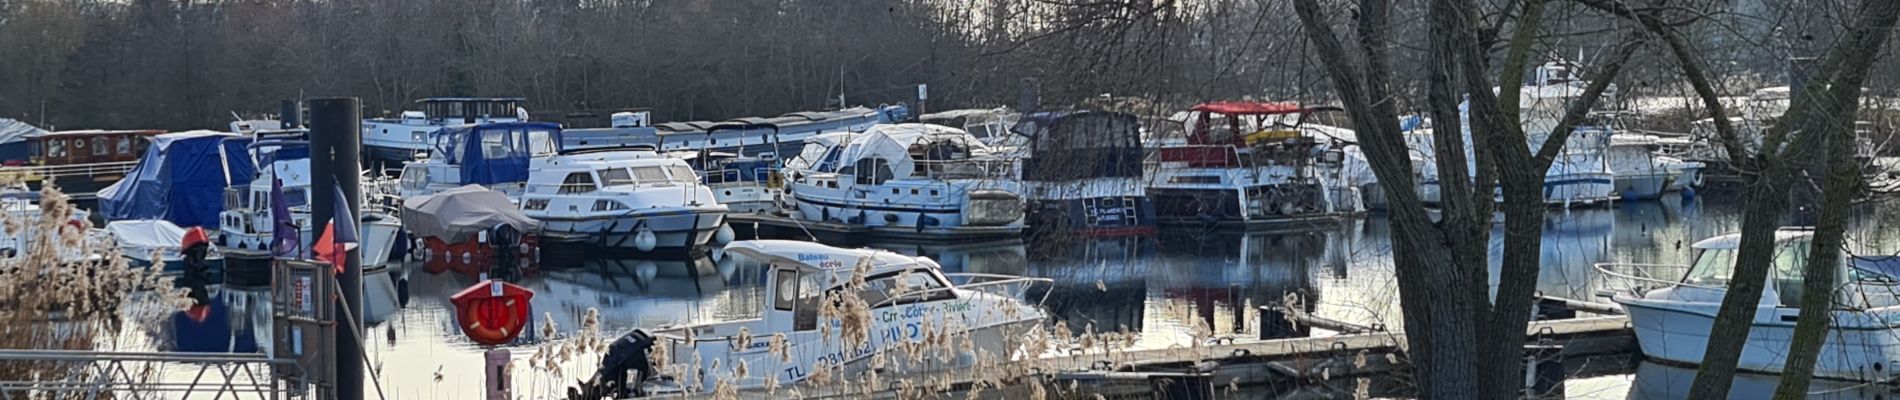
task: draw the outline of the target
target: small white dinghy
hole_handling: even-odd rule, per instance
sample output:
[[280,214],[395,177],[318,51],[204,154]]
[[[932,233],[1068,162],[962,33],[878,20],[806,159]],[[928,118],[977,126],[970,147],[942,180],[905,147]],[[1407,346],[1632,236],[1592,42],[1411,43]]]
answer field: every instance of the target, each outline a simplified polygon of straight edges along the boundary
[[[649,379],[634,378],[629,384],[648,396],[687,392],[711,392],[721,387],[737,390],[790,389],[803,382],[857,382],[867,370],[888,376],[1005,363],[1022,355],[1024,342],[1047,316],[1037,300],[1026,299],[1034,285],[1046,285],[1035,297],[1045,297],[1050,280],[999,275],[943,273],[934,260],[869,249],[842,249],[814,243],[778,240],[736,241],[725,247],[728,256],[744,257],[768,265],[766,301],[761,318],[666,327],[646,335],[637,331],[629,336],[651,337],[650,347],[636,350],[635,360],[658,360]],[[623,359],[610,350],[607,359]]]
[[[1682,364],[1701,364],[1715,316],[1724,298],[1738,252],[1740,234],[1728,234],[1696,242],[1691,266],[1640,264],[1597,264],[1599,295],[1608,297],[1627,311],[1643,353],[1651,359]],[[1844,254],[1835,275],[1838,286],[1831,325],[1813,373],[1818,377],[1862,381],[1886,381],[1894,378],[1900,361],[1900,269],[1900,257],[1852,257]],[[1813,235],[1812,230],[1783,228],[1775,234],[1776,255],[1750,329],[1748,341],[1739,360],[1739,369],[1776,375],[1782,371],[1799,312],[1803,275]]]

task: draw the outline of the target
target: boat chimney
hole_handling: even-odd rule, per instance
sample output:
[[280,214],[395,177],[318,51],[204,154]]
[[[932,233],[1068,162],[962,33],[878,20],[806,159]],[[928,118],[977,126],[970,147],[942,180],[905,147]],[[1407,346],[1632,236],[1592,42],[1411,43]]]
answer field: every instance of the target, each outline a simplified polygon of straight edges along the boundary
[[1034,112],[1039,106],[1039,95],[1040,83],[1038,78],[1030,77],[1020,79],[1019,90],[1019,97],[1017,103],[1017,111],[1025,114]]
[[280,100],[279,118],[282,129],[295,129],[302,127],[301,108],[298,100]]

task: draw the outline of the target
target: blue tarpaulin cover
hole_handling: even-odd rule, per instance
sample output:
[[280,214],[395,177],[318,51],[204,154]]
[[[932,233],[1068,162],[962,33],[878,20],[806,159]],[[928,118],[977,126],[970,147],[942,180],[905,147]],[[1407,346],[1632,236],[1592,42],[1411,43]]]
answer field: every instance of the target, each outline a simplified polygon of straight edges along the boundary
[[164,219],[182,227],[216,227],[224,202],[222,196],[224,190],[229,186],[249,183],[255,176],[256,168],[246,151],[250,138],[241,135],[211,131],[192,131],[153,136],[153,143],[124,179],[98,192],[100,211],[106,220],[147,219]]
[[561,142],[561,128],[559,124],[543,122],[503,122],[448,127],[435,132],[438,153],[444,156],[449,163],[460,165],[461,183],[487,185],[525,182],[528,178],[531,157],[553,155]]

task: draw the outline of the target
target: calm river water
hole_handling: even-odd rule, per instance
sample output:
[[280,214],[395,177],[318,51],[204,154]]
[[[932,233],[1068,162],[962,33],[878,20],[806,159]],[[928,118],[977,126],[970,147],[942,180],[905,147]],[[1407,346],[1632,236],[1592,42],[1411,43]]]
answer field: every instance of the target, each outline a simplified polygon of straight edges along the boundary
[[[895,252],[933,256],[949,271],[997,273],[1052,278],[1056,283],[1046,303],[1054,315],[1077,329],[1091,323],[1100,331],[1126,330],[1139,332],[1138,347],[1158,348],[1189,343],[1196,319],[1212,328],[1217,336],[1258,337],[1257,307],[1297,298],[1322,316],[1360,323],[1400,326],[1388,224],[1378,214],[1341,229],[1270,235],[1165,231],[1159,238],[1087,241],[1057,245],[1010,243],[934,245],[872,244]],[[572,334],[587,309],[599,309],[604,332],[614,336],[636,327],[757,316],[763,300],[763,271],[759,266],[710,257],[691,261],[593,260],[551,268],[520,283],[537,292],[532,302],[537,315],[549,313],[564,336]],[[1554,210],[1548,216],[1539,289],[1544,293],[1590,299],[1593,262],[1686,263],[1691,242],[1737,229],[1739,206],[1721,200],[1669,198],[1658,201],[1621,204],[1612,209]],[[368,347],[386,393],[393,399],[465,399],[480,396],[482,350],[464,339],[454,325],[447,297],[475,282],[475,278],[451,273],[432,276],[417,269],[409,274],[406,306],[389,292],[395,286],[387,275],[370,277]],[[1590,399],[1683,397],[1693,372],[1658,365],[1626,363],[1566,382],[1567,397]],[[1900,229],[1886,228],[1893,212],[1865,205],[1850,239],[1866,251],[1894,251]],[[566,378],[516,369],[516,393],[539,399],[586,372],[572,365]],[[526,360],[537,348],[531,344],[511,348],[517,360]],[[1772,390],[1737,390],[1736,396],[1765,395]],[[1739,383],[1772,386],[1772,377]]]

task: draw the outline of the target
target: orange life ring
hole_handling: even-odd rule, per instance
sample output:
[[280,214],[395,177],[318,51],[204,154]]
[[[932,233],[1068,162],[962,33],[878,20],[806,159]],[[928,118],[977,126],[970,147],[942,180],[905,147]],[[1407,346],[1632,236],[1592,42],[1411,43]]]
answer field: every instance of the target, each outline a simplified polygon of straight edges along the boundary
[[499,345],[508,343],[525,330],[531,321],[531,299],[534,293],[526,288],[509,283],[486,279],[452,296],[450,301],[455,305],[458,326],[472,341],[484,345]]

